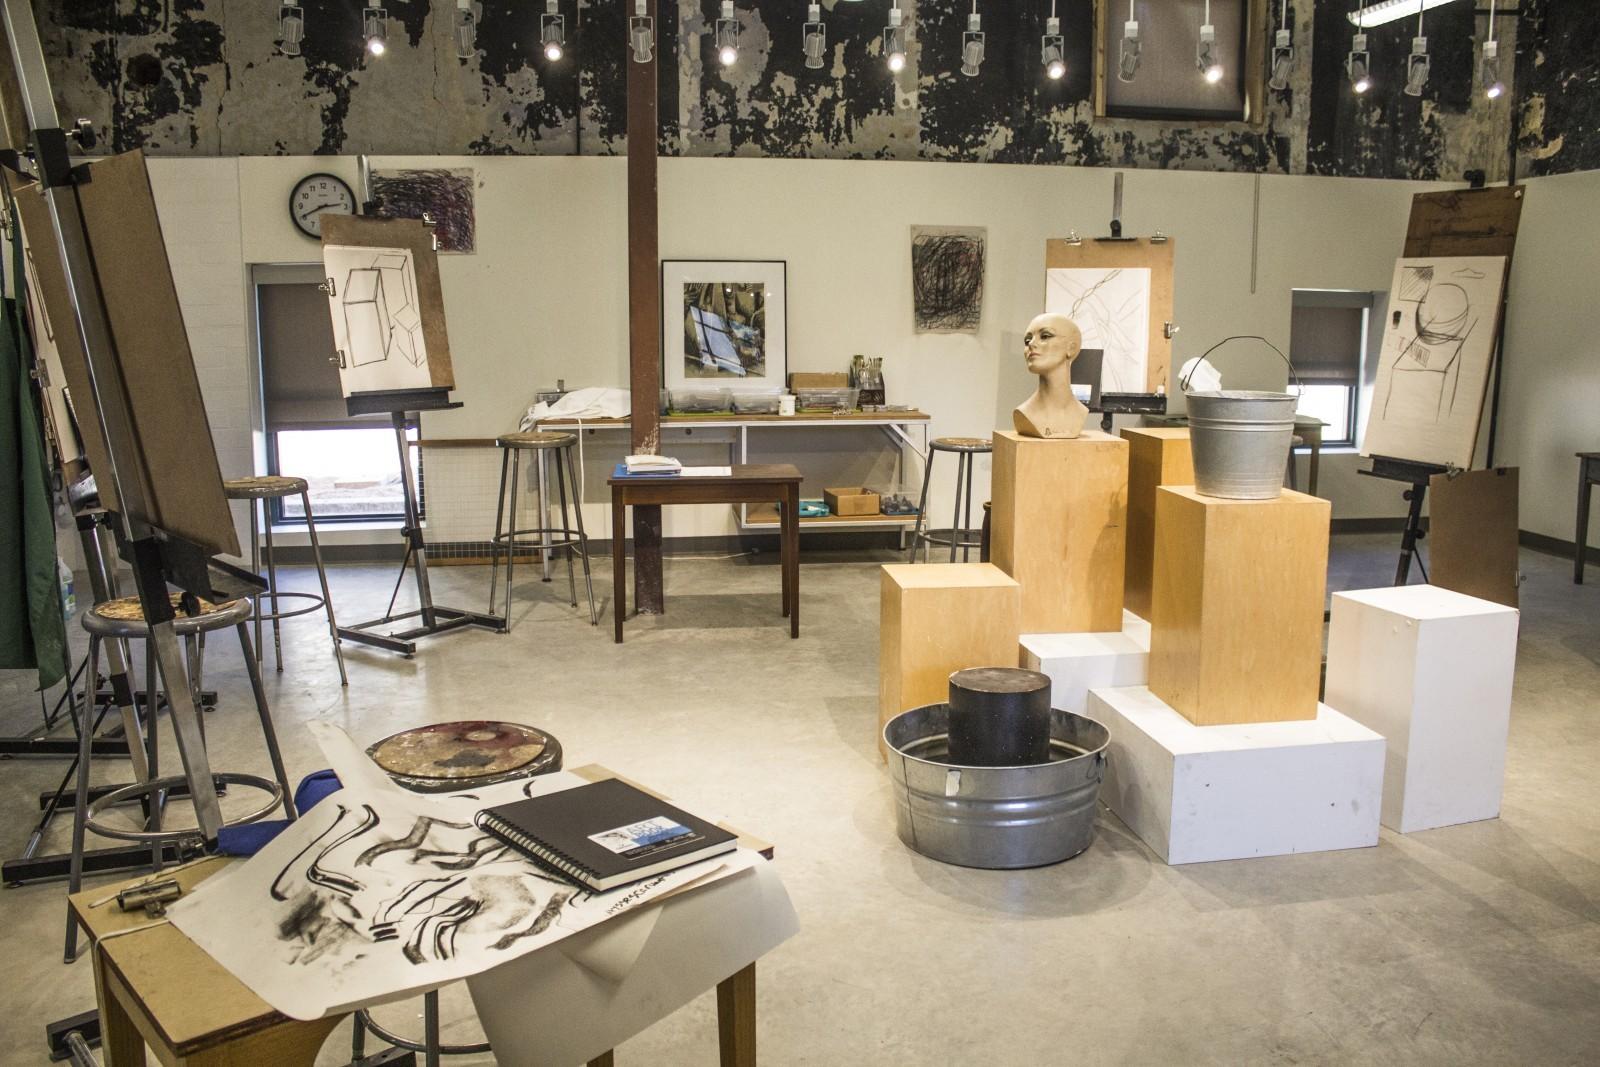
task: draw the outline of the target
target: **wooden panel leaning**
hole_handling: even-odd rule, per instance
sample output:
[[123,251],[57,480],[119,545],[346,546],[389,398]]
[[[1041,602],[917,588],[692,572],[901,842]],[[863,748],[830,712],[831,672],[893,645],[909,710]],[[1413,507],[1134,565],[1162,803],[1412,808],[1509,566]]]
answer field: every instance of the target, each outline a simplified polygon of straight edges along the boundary
[[1312,719],[1317,715],[1324,597],[1331,507],[1329,501],[1286,490],[1273,500],[1234,500],[1201,496],[1191,486],[1158,488],[1149,687],[1159,698],[1197,725]]
[[878,738],[880,757],[888,757],[880,733],[889,719],[903,711],[948,699],[948,676],[956,670],[982,666],[1016,666],[1019,661],[1020,588],[1019,584],[991,563],[962,563],[958,564],[888,565],[882,566]]
[[1129,444],[1124,439],[1088,429],[1077,439],[1032,439],[1006,430],[994,433],[992,492],[992,561],[1022,586],[1022,633],[1120,632],[1123,620]]
[[1188,429],[1183,427],[1128,427],[1121,430],[1121,436],[1129,442],[1129,461],[1124,602],[1126,609],[1146,620],[1150,618],[1155,537],[1156,489],[1164,485],[1193,485],[1194,476]]

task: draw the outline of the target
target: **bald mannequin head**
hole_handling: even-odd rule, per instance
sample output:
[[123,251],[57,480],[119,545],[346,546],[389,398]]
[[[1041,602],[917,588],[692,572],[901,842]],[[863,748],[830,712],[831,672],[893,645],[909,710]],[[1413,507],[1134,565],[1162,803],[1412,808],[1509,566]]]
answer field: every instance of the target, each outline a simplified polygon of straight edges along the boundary
[[1081,331],[1072,320],[1061,314],[1047,313],[1035,317],[1030,323],[1024,337],[1025,355],[1028,371],[1046,377],[1059,368],[1066,367],[1080,352],[1082,345]]

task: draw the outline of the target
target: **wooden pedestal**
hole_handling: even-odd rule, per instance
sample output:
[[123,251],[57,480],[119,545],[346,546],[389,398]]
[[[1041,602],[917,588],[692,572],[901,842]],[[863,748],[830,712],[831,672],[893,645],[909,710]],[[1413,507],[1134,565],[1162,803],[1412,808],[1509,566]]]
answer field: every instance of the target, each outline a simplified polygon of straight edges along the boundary
[[1019,584],[991,563],[888,565],[882,567],[881,602],[879,710],[878,724],[880,756],[887,756],[880,732],[889,719],[905,710],[947,700],[949,675],[957,670],[985,666],[1017,666],[1020,599]]
[[1194,485],[1194,478],[1188,428],[1184,427],[1129,427],[1121,430],[1121,436],[1129,442],[1129,457],[1124,605],[1126,609],[1146,620],[1150,619],[1155,530],[1156,488],[1165,485]]
[[1076,439],[1037,439],[1001,430],[994,434],[992,493],[992,561],[1021,585],[1023,633],[1104,632],[1120,631],[1122,623],[1129,445],[1124,439],[1088,429]]
[[1317,715],[1323,606],[1328,550],[1330,502],[1287,490],[1274,500],[1242,501],[1201,496],[1191,486],[1158,488],[1149,688],[1155,695],[1197,725],[1312,719]]

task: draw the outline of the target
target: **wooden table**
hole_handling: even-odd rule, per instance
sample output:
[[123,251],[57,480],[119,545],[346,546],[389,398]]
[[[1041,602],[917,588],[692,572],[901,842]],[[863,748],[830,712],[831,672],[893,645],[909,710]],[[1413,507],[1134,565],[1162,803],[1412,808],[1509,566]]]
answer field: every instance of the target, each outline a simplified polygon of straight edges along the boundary
[[792,464],[753,465],[732,465],[730,476],[710,477],[613,477],[607,480],[612,489],[614,585],[614,641],[622,644],[626,593],[626,508],[630,505],[778,503],[781,528],[782,613],[790,619],[792,639],[799,636],[798,554],[799,540],[799,487],[803,476]]
[[[143,911],[123,913],[111,898],[119,889],[147,880],[148,875],[96,886],[69,897],[69,905],[94,943],[91,954],[101,1026],[102,1054],[106,1067],[145,1067],[147,1044],[164,1067],[233,1067],[258,1064],[282,1067],[311,1067],[331,1031],[346,1017],[342,1014],[311,1021],[296,1020],[277,1012],[172,924],[149,919]],[[717,985],[720,1062],[724,1067],[755,1067],[755,966],[753,962]],[[186,892],[236,860],[214,857],[171,872]],[[739,835],[739,843],[772,858],[773,845],[721,823]],[[590,764],[571,769],[572,773],[591,781],[614,776],[602,766]],[[614,1059],[609,1051],[591,1061],[590,1067],[611,1067]]]
[[1592,486],[1600,482],[1600,452],[1583,452],[1576,454],[1580,461],[1578,501],[1574,555],[1575,559],[1575,584],[1582,584],[1584,571]]

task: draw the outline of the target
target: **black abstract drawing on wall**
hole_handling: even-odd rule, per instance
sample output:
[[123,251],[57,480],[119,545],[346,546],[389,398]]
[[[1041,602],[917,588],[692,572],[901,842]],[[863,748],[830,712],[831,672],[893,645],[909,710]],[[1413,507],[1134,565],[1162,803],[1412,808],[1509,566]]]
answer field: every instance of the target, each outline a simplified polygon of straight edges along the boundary
[[985,258],[986,231],[980,228],[912,227],[912,268],[914,324],[916,332],[976,332],[981,319]]
[[421,219],[425,215],[434,221],[440,251],[448,253],[474,253],[475,247],[474,172],[470,169],[406,169],[387,171],[374,169],[371,175],[371,195],[376,204],[376,214],[386,217]]

